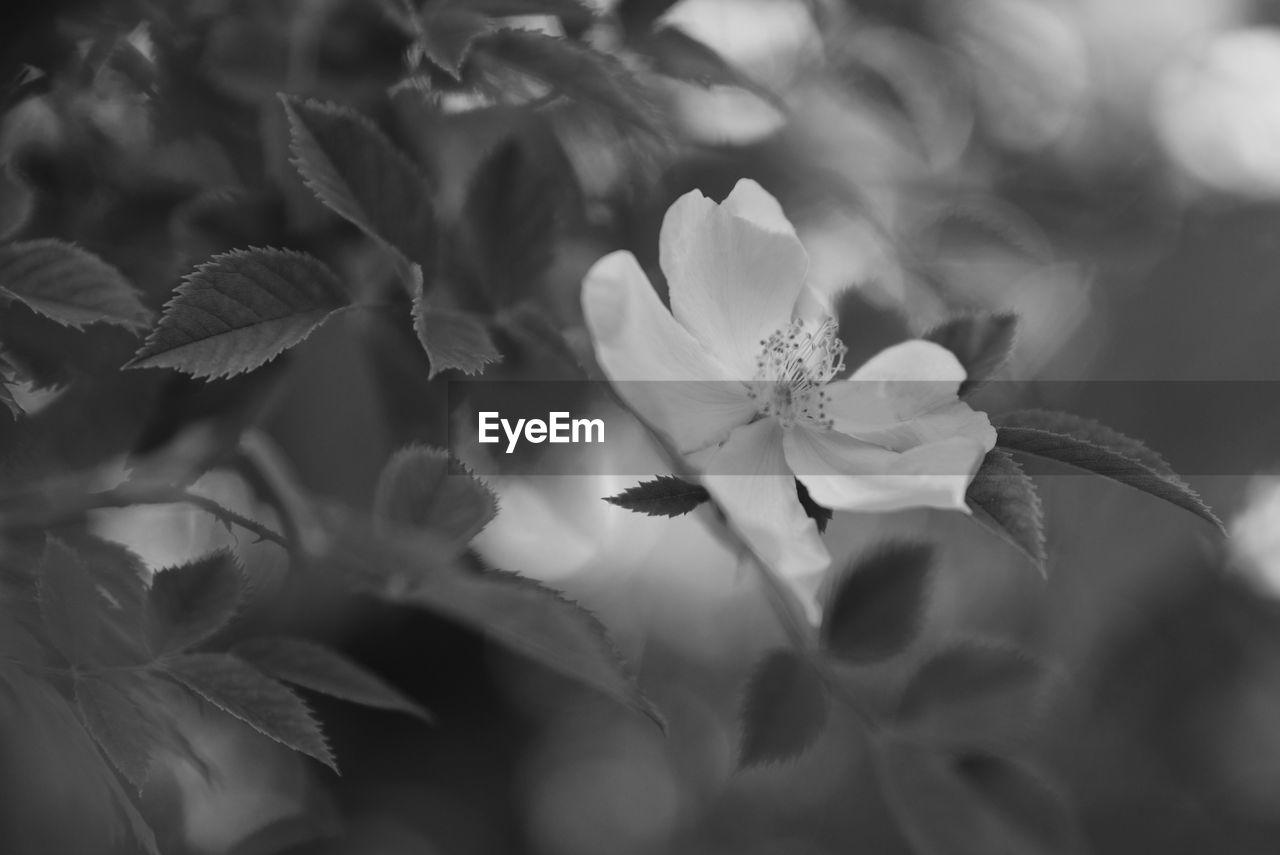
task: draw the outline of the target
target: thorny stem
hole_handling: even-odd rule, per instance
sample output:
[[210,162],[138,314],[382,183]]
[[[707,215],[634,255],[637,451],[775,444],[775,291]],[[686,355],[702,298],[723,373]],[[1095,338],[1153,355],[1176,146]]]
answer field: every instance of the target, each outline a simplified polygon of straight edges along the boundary
[[67,497],[64,501],[51,503],[52,507],[40,508],[28,513],[0,513],[0,526],[11,527],[46,526],[78,518],[88,511],[110,508],[122,508],[138,505],[186,504],[207,512],[227,524],[233,524],[253,534],[260,540],[269,541],[289,550],[292,545],[286,538],[267,526],[225,507],[216,501],[185,489],[171,486],[137,485],[126,484],[114,488]]
[[[875,716],[842,684],[818,652],[816,634],[798,610],[793,596],[728,521],[722,509],[715,505],[720,524],[718,535],[730,540],[751,558],[750,563],[756,570],[769,605],[792,648],[808,659],[821,675],[833,697],[841,701],[870,732],[879,728],[879,724]],[[631,413],[656,442],[675,471],[684,474],[688,471],[682,456],[656,429],[619,398],[618,403]]]

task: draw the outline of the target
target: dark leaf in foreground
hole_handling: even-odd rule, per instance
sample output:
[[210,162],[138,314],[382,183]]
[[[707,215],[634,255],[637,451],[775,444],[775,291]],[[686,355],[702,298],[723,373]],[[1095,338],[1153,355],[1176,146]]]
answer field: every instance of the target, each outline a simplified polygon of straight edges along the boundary
[[793,759],[814,743],[826,724],[829,700],[827,688],[822,676],[811,661],[801,654],[791,650],[774,650],[758,663],[747,685],[740,712],[742,730],[739,757],[740,768]]
[[653,516],[674,517],[689,513],[710,499],[710,493],[700,485],[690,483],[672,475],[662,475],[641,483],[605,500],[619,507]]
[[509,305],[530,293],[533,285],[540,281],[553,262],[559,203],[564,191],[548,168],[536,161],[518,139],[511,138],[500,145],[479,164],[469,186],[462,216],[466,261],[476,267],[481,286],[495,305]]
[[39,603],[45,629],[52,644],[70,663],[96,663],[104,635],[103,613],[107,605],[88,569],[73,550],[59,540],[48,539],[40,566],[38,588]]
[[160,570],[155,574],[149,593],[149,635],[152,647],[158,653],[171,652],[194,646],[210,638],[229,622],[239,606],[242,592],[243,572],[238,560],[229,550],[220,550],[180,566]]
[[1094,431],[1089,439],[1037,428],[1021,427],[998,427],[997,446],[1008,450],[1066,464],[1125,484],[1182,508],[1213,524],[1220,531],[1225,533],[1225,527],[1194,490],[1174,475],[1165,474],[1141,459],[1131,456],[1134,452],[1132,444],[1138,441],[1113,432],[1123,442],[1118,445]]
[[896,654],[909,645],[919,632],[932,570],[933,549],[923,544],[892,542],[880,546],[867,555],[855,560],[836,582],[833,594],[825,610],[821,634],[825,646],[843,660],[855,663],[876,661]]
[[379,517],[401,526],[429,531],[441,538],[464,546],[497,514],[497,499],[491,490],[445,451],[424,446],[410,446],[396,452],[381,473],[375,492],[375,511]]
[[894,715],[899,727],[938,743],[965,748],[1002,748],[1018,742],[1034,729],[1046,688],[1046,668],[1037,658],[1011,644],[982,641],[969,641],[946,648],[931,655],[910,678],[900,698]]
[[233,652],[269,676],[306,689],[368,707],[402,712],[429,722],[431,716],[424,708],[379,677],[343,655],[312,642],[293,638],[261,638],[237,645]]
[[1007,759],[991,756],[956,758],[913,743],[891,733],[879,734],[873,743],[873,756],[886,803],[900,831],[915,855],[1074,855],[1081,852],[1081,839],[1073,817],[1061,795],[1038,775]]
[[1043,575],[1047,572],[1047,555],[1044,528],[1044,516],[1040,497],[1033,481],[1022,469],[1009,452],[995,447],[987,455],[967,490],[966,500],[978,521],[1023,553]]
[[677,27],[666,25],[658,28],[638,43],[637,48],[652,60],[654,70],[665,76],[705,87],[728,86],[742,89],[760,97],[776,107],[784,106],[779,96],[733,66],[714,50]]
[[486,365],[499,361],[501,357],[482,318],[472,313],[429,306],[419,289],[413,303],[413,324],[419,340],[430,361],[429,380],[445,370],[457,370],[468,376],[482,373]]
[[994,313],[956,318],[943,323],[926,333],[923,337],[944,347],[954,354],[966,371],[967,377],[960,387],[959,393],[964,396],[992,377],[1006,363],[1014,343],[1018,318],[1012,313]]
[[661,715],[641,692],[606,631],[593,614],[549,587],[515,574],[495,571],[477,572],[461,566],[454,546],[431,535],[381,526],[375,528],[344,508],[322,508],[322,519],[329,537],[314,559],[338,573],[348,583],[388,601],[424,609],[474,628],[508,649],[597,690],[664,725]]
[[21,302],[33,311],[66,326],[77,328],[99,322],[140,330],[145,329],[152,316],[150,311],[142,304],[137,293],[120,272],[96,256],[80,248],[57,240],[41,239],[0,246],[0,299]]
[[212,705],[245,722],[262,734],[295,750],[313,757],[337,771],[335,761],[316,721],[307,707],[292,691],[241,660],[225,654],[189,654],[169,658],[165,663],[165,673]]
[[395,251],[407,262],[417,263],[429,271],[434,267],[437,226],[426,179],[415,166],[369,119],[343,106],[281,96],[291,129],[293,162],[308,186],[324,204],[372,237]]
[[125,683],[115,678],[109,672],[101,676],[90,675],[78,680],[75,685],[75,696],[81,717],[87,730],[121,774],[140,792],[148,776],[153,741],[151,724],[128,692]]
[[178,286],[161,319],[127,367],[169,367],[203,378],[227,377],[257,368],[303,340],[335,311],[349,304],[338,277],[325,265],[309,255],[286,250],[257,248],[220,254],[199,267]]

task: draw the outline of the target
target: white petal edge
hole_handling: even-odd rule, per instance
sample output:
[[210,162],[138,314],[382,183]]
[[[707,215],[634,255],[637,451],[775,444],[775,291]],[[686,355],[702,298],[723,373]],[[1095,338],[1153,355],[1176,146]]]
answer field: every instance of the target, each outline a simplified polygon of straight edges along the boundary
[[742,384],[729,379],[730,373],[679,325],[663,305],[633,254],[622,250],[603,257],[592,266],[583,280],[582,305],[597,361],[626,403],[683,454],[723,441],[733,427],[747,422],[756,412]]
[[807,273],[808,257],[796,235],[764,228],[693,191],[677,199],[664,218],[659,239],[660,263],[669,285],[673,315],[687,330],[726,366],[737,380],[753,380],[762,340],[790,322]]
[[765,190],[759,183],[752,179],[745,178],[738,181],[733,189],[722,203],[722,208],[735,216],[749,221],[756,225],[766,229],[795,237],[796,231],[793,225],[786,215],[777,199]]
[[[782,428],[774,419],[763,419],[733,430],[725,444],[710,457],[701,480],[734,529],[768,570],[784,580],[798,580],[826,570],[830,563],[830,557],[812,520],[807,517],[799,501],[794,477],[787,465],[782,448]],[[811,603],[805,606],[812,613]]]
[[955,437],[915,447],[903,452],[894,452],[833,432],[797,428],[787,431],[784,441],[785,456],[790,466],[816,502],[832,509],[856,512],[886,512],[917,508],[937,508],[970,513],[965,498],[966,490],[987,451],[981,443],[967,437]]

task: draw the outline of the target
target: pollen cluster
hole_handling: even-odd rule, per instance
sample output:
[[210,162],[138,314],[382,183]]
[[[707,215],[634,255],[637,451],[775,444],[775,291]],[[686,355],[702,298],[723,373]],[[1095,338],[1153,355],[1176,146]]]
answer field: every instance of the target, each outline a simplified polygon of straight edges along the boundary
[[748,390],[761,415],[776,418],[787,428],[803,421],[822,428],[832,428],[832,421],[825,411],[828,395],[823,387],[843,369],[847,347],[838,339],[838,325],[834,319],[828,317],[815,327],[797,319],[760,342],[761,350],[756,359],[756,375]]

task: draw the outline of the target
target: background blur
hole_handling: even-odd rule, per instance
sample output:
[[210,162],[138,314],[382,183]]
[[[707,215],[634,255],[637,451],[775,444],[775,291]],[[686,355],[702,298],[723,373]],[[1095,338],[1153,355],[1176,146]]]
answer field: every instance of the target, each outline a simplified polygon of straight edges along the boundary
[[[213,253],[248,244],[313,250],[376,292],[389,276],[367,244],[326,217],[291,171],[278,91],[342,101],[372,116],[433,173],[442,210],[457,209],[481,153],[513,133],[558,194],[551,268],[529,289],[551,324],[586,355],[576,295],[587,266],[612,248],[631,248],[656,278],[657,228],[670,201],[693,187],[720,199],[741,176],[754,177],[779,198],[810,252],[814,284],[836,294],[852,363],[961,311],[1008,309],[1022,317],[1008,380],[1280,380],[1280,8],[1242,0],[699,0],[599,3],[597,18],[549,13],[572,3],[489,3],[492,13],[612,51],[643,76],[668,127],[661,141],[587,118],[570,106],[508,103],[406,74],[406,38],[375,0],[193,0],[186,2],[7,2],[0,32],[0,83],[8,94],[0,132],[0,217],[21,219],[24,235],[71,238],[112,261],[159,305],[181,275]],[[280,626],[336,643],[433,709],[436,727],[320,699],[315,703],[344,771],[339,779],[241,727],[204,720],[201,745],[220,772],[212,783],[179,766],[143,797],[168,853],[534,853],[538,855],[907,852],[870,781],[856,728],[835,719],[815,748],[788,766],[735,773],[736,703],[752,662],[783,639],[752,579],[701,512],[675,520],[643,518],[599,501],[630,485],[620,461],[583,457],[581,476],[539,475],[535,459],[492,479],[503,509],[476,545],[489,562],[551,582],[598,612],[671,725],[665,738],[645,720],[486,645],[465,630],[420,614],[349,604],[288,578],[265,546],[241,547],[275,595],[240,631]],[[1280,819],[1280,397],[1238,420],[1205,403],[1175,419],[1134,402],[1124,430],[1193,447],[1233,447],[1249,465],[1189,477],[1236,535],[1225,549],[1176,509],[1093,477],[1041,476],[1051,549],[1047,580],[968,519],[934,512],[836,517],[826,537],[838,562],[896,535],[936,543],[941,560],[927,636],[1014,639],[1053,660],[1064,681],[1032,749],[1070,796],[1094,853],[1276,852]],[[129,343],[98,329],[77,381],[21,390],[32,424],[3,424],[0,439],[21,444],[37,432],[74,467],[233,432],[249,424],[313,491],[367,507],[382,462],[412,439],[442,444],[448,425],[444,394],[400,315],[345,314],[280,363],[244,378],[207,384],[150,372],[113,373]],[[98,530],[163,566],[236,538],[182,509],[103,513]],[[95,851],[68,817],[66,782],[47,761],[43,780],[6,809],[5,824],[45,816],[32,851]],[[737,74],[683,73],[652,41],[655,22],[669,23],[717,51]],[[513,332],[495,376],[554,379],[568,370],[564,358]],[[17,311],[0,314],[0,337],[35,365],[64,331]],[[197,488],[249,513],[267,514],[239,474],[215,470]],[[1035,387],[997,383],[975,407],[1035,407]],[[634,459],[661,459],[635,428]],[[68,411],[94,420],[57,435]]]

